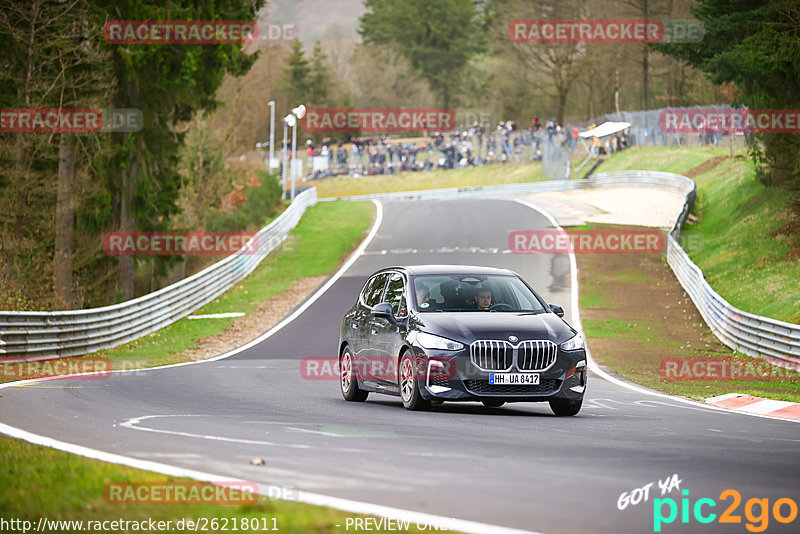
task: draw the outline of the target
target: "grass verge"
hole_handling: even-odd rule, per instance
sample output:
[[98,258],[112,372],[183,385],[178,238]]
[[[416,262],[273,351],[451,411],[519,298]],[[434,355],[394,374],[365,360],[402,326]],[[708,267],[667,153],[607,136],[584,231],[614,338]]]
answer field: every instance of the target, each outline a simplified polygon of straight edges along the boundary
[[[193,528],[176,529],[179,520],[208,518],[205,532],[258,531],[270,531],[274,528],[281,532],[296,533],[345,531],[345,519],[363,516],[324,507],[260,497],[256,501],[245,504],[145,504],[125,505],[107,498],[105,490],[106,484],[125,484],[131,482],[146,482],[161,485],[190,480],[167,476],[85,458],[0,435],[0,458],[2,458],[0,494],[0,517],[7,521],[14,519],[31,521],[34,530],[40,518],[57,521],[93,521],[171,521],[171,529],[159,528],[155,531],[194,531]],[[98,528],[93,531],[116,532],[153,532],[148,528],[141,529],[140,528]],[[72,527],[44,529],[53,532],[80,532],[73,522]],[[419,532],[412,524],[409,532]],[[377,528],[374,532],[387,532]],[[259,528],[252,528],[254,521]]]
[[425,172],[407,172],[390,175],[373,175],[356,178],[346,177],[334,177],[321,180],[315,184],[320,198],[353,196],[357,195],[448,188],[459,188],[479,186],[543,181],[547,179],[543,171],[540,163],[516,164],[509,163],[449,170],[436,170]]
[[649,170],[685,174],[712,158],[730,156],[730,149],[711,147],[634,147],[614,154],[600,165],[595,172],[600,173],[627,170]]
[[695,211],[698,216],[698,223],[688,225],[687,229],[702,237],[702,247],[690,255],[692,259],[702,269],[712,287],[734,306],[748,312],[800,324],[800,249],[793,247],[800,224],[793,220],[788,205],[789,192],[779,187],[767,187],[757,179],[752,164],[744,161],[727,159],[706,172],[695,177],[698,189],[698,199]]

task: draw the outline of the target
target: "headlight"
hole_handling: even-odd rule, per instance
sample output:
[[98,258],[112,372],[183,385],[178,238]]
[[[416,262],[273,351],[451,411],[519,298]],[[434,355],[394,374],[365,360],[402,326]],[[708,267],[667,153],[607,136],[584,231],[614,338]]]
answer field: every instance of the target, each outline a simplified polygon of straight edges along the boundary
[[577,350],[585,348],[584,339],[580,334],[576,334],[575,336],[560,345],[560,349],[567,351]]
[[464,348],[464,344],[445,338],[427,333],[421,332],[417,334],[416,338],[418,342],[422,347],[427,349],[450,350],[459,350]]

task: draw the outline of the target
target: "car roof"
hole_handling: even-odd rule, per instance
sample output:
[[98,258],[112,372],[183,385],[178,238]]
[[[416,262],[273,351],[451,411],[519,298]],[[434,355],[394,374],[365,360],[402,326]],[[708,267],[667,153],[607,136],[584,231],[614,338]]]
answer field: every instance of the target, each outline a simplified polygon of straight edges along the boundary
[[412,265],[408,266],[396,266],[384,270],[402,270],[413,276],[422,275],[467,275],[471,274],[478,275],[515,275],[514,272],[508,269],[480,266],[456,265]]

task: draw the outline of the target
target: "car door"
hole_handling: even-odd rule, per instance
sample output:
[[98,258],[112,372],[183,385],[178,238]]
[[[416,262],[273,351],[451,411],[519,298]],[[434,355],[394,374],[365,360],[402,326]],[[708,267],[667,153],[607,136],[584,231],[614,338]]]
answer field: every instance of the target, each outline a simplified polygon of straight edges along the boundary
[[366,302],[372,286],[376,279],[376,276],[372,276],[367,280],[357,298],[357,302],[348,315],[344,334],[349,342],[352,351],[355,358],[363,350],[364,338],[364,324],[367,319],[367,309]]
[[389,273],[379,273],[368,282],[359,300],[358,310],[355,316],[352,328],[358,340],[353,350],[356,362],[361,378],[372,381],[370,370],[375,353],[372,344],[371,328],[374,319],[371,314],[371,307],[381,302],[386,284],[389,278]]
[[382,301],[391,304],[395,320],[395,324],[385,319],[373,317],[370,333],[371,352],[380,372],[374,376],[376,382],[393,389],[397,388],[397,378],[396,374],[398,353],[402,344],[405,331],[404,320],[407,316],[407,286],[404,276],[398,272],[392,272],[389,278]]

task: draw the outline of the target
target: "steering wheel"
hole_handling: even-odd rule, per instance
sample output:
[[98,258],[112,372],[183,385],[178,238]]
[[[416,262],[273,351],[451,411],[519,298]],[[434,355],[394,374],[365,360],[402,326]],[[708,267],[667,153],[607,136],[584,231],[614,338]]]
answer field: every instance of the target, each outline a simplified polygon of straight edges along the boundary
[[500,309],[513,309],[513,308],[510,304],[504,303],[500,302],[502,303],[497,303],[490,306],[488,310],[492,311]]

